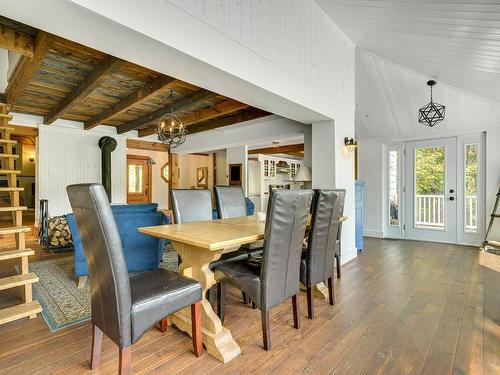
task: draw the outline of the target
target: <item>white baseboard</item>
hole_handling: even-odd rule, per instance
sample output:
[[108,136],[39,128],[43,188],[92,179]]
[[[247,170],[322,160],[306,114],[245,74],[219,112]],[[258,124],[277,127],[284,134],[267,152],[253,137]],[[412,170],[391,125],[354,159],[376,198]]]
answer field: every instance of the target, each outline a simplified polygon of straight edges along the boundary
[[383,238],[384,236],[382,231],[368,230],[364,230],[363,235],[366,237],[372,237],[379,238]]

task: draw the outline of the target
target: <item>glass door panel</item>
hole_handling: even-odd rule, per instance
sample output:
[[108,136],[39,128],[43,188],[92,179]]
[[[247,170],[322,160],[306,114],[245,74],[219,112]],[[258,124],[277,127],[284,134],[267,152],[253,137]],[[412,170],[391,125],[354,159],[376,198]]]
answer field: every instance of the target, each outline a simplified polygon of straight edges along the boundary
[[406,217],[406,238],[442,242],[456,242],[457,233],[456,228],[457,219],[456,192],[456,138],[414,142],[407,142],[406,147],[406,189],[407,210]]
[[437,230],[444,230],[445,226],[444,206],[445,194],[445,146],[440,146],[436,147],[414,147],[414,164],[415,176],[414,183],[415,227]]

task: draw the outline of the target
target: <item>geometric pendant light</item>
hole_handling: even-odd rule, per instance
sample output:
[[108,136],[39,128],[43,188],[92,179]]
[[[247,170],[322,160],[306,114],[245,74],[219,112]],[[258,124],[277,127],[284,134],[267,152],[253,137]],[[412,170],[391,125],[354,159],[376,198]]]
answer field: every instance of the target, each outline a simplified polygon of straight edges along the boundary
[[435,102],[433,102],[432,90],[433,86],[437,83],[435,80],[429,80],[427,83],[431,90],[431,98],[430,103],[423,107],[419,109],[418,122],[424,125],[431,127],[435,126],[438,123],[444,120],[445,116],[445,106]]

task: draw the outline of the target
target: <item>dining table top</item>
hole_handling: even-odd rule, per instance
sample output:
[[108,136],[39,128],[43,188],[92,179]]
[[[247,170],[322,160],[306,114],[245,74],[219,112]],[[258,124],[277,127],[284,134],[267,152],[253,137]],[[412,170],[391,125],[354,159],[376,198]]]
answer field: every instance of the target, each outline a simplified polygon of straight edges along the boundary
[[[265,226],[265,222],[258,220],[257,216],[247,216],[243,217],[177,224],[171,224],[137,228],[139,232],[158,238],[186,244],[213,251],[218,251],[233,246],[250,243],[264,239]],[[342,216],[340,222],[347,221],[347,216]]]

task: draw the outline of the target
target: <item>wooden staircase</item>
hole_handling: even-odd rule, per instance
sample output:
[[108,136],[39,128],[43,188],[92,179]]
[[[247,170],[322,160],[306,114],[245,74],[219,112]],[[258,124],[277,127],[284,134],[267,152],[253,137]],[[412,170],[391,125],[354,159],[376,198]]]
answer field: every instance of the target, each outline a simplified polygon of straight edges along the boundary
[[20,194],[24,189],[17,186],[17,182],[16,175],[22,172],[15,169],[15,161],[18,157],[13,151],[13,146],[18,142],[10,139],[11,133],[15,130],[7,123],[13,118],[8,113],[9,109],[7,105],[0,103],[0,176],[7,176],[8,187],[0,187],[0,193],[9,195],[10,206],[4,207],[0,207],[0,212],[11,212],[13,225],[10,227],[0,228],[0,235],[15,235],[16,249],[4,251],[0,251],[0,261],[15,259],[20,259],[21,265],[21,274],[4,278],[0,278],[0,291],[12,288],[22,287],[24,303],[9,307],[0,309],[0,324],[2,324],[26,317],[35,318],[37,314],[43,310],[37,301],[32,301],[32,284],[39,281],[38,277],[34,273],[30,273],[28,267],[28,257],[34,255],[34,251],[26,248],[25,233],[31,231],[30,227],[22,226],[22,211],[28,208],[24,206],[20,206]]

